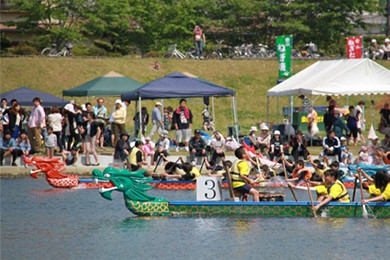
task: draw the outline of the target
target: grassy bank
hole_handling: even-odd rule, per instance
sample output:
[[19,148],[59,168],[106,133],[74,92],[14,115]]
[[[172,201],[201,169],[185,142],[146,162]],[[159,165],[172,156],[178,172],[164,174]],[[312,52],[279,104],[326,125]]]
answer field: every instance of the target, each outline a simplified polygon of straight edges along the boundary
[[[1,58],[0,78],[1,82],[1,93],[22,86],[26,86],[60,96],[62,95],[62,90],[72,88],[112,70],[145,83],[175,71],[182,72],[188,72],[213,82],[237,90],[237,95],[239,123],[245,133],[251,125],[266,120],[266,91],[277,83],[278,65],[276,60],[186,60],[160,60],[163,68],[159,71],[155,71],[151,67],[155,59],[141,59],[125,57],[121,58],[40,58]],[[218,128],[225,132],[227,126],[232,124],[232,111],[230,98],[217,98],[215,102],[216,112],[216,123]],[[195,116],[194,127],[200,127],[202,122],[201,112],[204,108],[202,99],[189,99],[189,105]],[[293,63],[294,74],[315,63],[311,60],[298,60]],[[270,120],[276,122],[276,99],[272,98],[270,106]],[[177,107],[178,100],[166,100],[164,104]],[[288,105],[288,98],[280,98],[280,108]],[[107,98],[107,107],[111,110],[115,98]],[[150,113],[153,107],[152,100],[144,103]],[[316,100],[316,105],[325,104],[325,98],[321,97]],[[353,96],[349,100],[350,104],[354,104],[361,98]],[[346,104],[346,98],[341,96],[338,102],[341,106]],[[86,102],[87,98],[74,98],[79,103]],[[381,62],[380,64],[390,69],[390,62]],[[367,114],[368,123],[372,122],[371,112]],[[134,114],[134,106],[128,112],[132,118]],[[374,100],[378,102],[383,96],[374,96]],[[95,103],[95,97],[89,97],[89,101]],[[132,127],[132,120],[128,120],[128,128]]]

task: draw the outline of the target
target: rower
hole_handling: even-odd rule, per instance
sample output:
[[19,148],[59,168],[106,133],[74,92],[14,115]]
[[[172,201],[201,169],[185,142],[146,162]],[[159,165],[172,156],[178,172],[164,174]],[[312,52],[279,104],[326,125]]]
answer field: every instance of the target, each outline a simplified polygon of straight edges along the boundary
[[[322,201],[317,205],[313,207],[313,211],[316,212],[322,206],[326,204],[331,201],[334,202],[350,202],[350,200],[347,189],[346,188],[342,182],[338,179],[339,177],[339,172],[337,171],[331,170],[327,170],[325,173],[325,182],[324,184],[326,188],[327,186],[327,195],[323,197]],[[309,183],[313,184],[313,181]]]
[[[199,170],[196,167],[189,163],[185,163],[181,165],[177,164],[176,164],[173,171],[174,174],[170,174],[167,172],[163,174],[167,179],[170,178],[175,178],[183,180],[197,181],[195,180],[201,175]],[[169,162],[167,165],[168,166]]]
[[312,175],[309,169],[305,167],[305,164],[303,160],[299,160],[295,162],[295,166],[292,172],[292,177],[293,178],[286,180],[290,182],[295,181],[310,180],[312,176]]
[[244,147],[240,147],[235,150],[235,155],[237,158],[237,160],[233,162],[231,169],[231,176],[233,189],[235,192],[242,193],[245,197],[248,193],[253,196],[253,201],[259,201],[259,192],[255,189],[249,186],[254,184],[254,181],[248,177],[250,172],[250,168],[247,160],[249,160],[249,155]]
[[380,170],[375,174],[374,178],[371,177],[359,168],[358,167],[357,171],[360,171],[365,178],[371,183],[375,183],[375,186],[371,185],[370,185],[368,190],[371,195],[372,198],[367,199],[363,200],[362,201],[363,204],[369,202],[385,201],[388,202],[390,201],[390,178],[388,173],[384,170]]

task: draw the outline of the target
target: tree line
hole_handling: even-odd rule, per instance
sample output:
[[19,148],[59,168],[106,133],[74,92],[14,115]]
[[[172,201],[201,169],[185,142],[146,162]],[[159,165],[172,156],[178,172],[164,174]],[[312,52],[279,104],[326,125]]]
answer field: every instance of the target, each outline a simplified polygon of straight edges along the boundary
[[128,54],[136,49],[144,54],[153,51],[160,51],[165,49],[168,45],[176,43],[182,48],[192,47],[193,43],[192,33],[195,25],[201,25],[209,40],[224,39],[227,44],[232,45],[243,43],[262,43],[274,47],[275,37],[279,35],[294,35],[294,45],[304,44],[311,41],[316,43],[322,50],[333,53],[340,53],[344,47],[345,37],[352,34],[355,27],[366,28],[361,18],[363,11],[384,12],[383,1],[377,0],[222,0],[199,0],[195,1],[183,0],[64,0],[9,0],[15,10],[22,11],[20,21],[8,23],[12,25],[17,25],[22,32],[34,34],[36,41],[46,45],[50,42],[60,44],[67,41],[78,43],[93,42],[100,47],[108,51],[123,54]]

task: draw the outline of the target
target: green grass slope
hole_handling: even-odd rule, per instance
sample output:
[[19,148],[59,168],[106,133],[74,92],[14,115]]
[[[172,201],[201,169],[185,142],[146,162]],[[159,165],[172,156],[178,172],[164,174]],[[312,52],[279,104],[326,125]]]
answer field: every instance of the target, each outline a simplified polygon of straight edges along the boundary
[[[126,57],[120,58],[31,58],[18,57],[20,58],[1,58],[0,79],[1,92],[17,88],[22,86],[26,86],[60,96],[62,96],[62,90],[72,88],[111,71],[119,73],[145,83],[173,72],[188,72],[212,82],[237,90],[237,97],[239,122],[244,132],[248,130],[250,126],[266,120],[266,91],[276,84],[278,73],[278,65],[277,60],[160,60],[163,69],[156,71],[151,67],[156,59],[142,59]],[[228,125],[232,125],[233,120],[231,102],[231,98],[215,98],[217,128],[226,133]],[[204,108],[201,98],[188,99],[188,105],[195,115],[194,127],[200,127],[202,122],[201,112]],[[294,60],[293,65],[294,74],[315,63],[311,60]],[[271,122],[276,122],[276,98],[270,98],[270,118]],[[132,128],[132,118],[134,114],[134,104],[128,111],[130,118],[127,124],[128,128]],[[116,97],[106,98],[106,105],[110,112]],[[288,98],[279,98],[281,116],[281,106],[289,106]],[[165,100],[165,106],[169,105],[175,108],[179,100]],[[148,107],[149,113],[153,108],[153,101],[147,101],[142,103]],[[325,97],[318,97],[316,105],[325,104]],[[361,97],[351,97],[349,100],[350,104],[355,104]],[[346,97],[342,97],[337,101],[341,105],[346,105]],[[74,99],[80,104],[87,101],[86,97]],[[380,62],[380,64],[390,69],[390,62]],[[89,101],[94,104],[96,97],[89,97]],[[369,123],[372,121],[370,112],[367,117]],[[382,97],[376,95],[375,100],[379,101]],[[300,100],[295,99],[296,104],[300,104]]]

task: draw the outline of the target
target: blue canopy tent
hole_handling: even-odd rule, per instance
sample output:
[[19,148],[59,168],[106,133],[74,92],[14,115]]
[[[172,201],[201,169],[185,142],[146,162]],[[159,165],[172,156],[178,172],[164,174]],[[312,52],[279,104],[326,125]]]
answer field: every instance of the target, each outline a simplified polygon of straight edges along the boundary
[[0,95],[1,98],[5,98],[9,101],[13,99],[15,99],[23,106],[32,106],[32,101],[35,97],[39,97],[43,102],[43,106],[45,107],[58,106],[58,107],[65,106],[69,101],[47,93],[28,88],[29,87],[20,87],[20,88],[10,91],[2,93]]
[[133,91],[122,94],[121,98],[128,101],[135,100],[139,101],[139,109],[141,112],[141,101],[144,100],[163,99],[174,98],[201,97],[218,97],[231,96],[233,105],[234,123],[236,129],[236,133],[238,136],[238,127],[237,108],[235,94],[237,93],[233,90],[218,85],[199,78],[189,76],[178,72],[174,72],[162,78],[152,81]]

